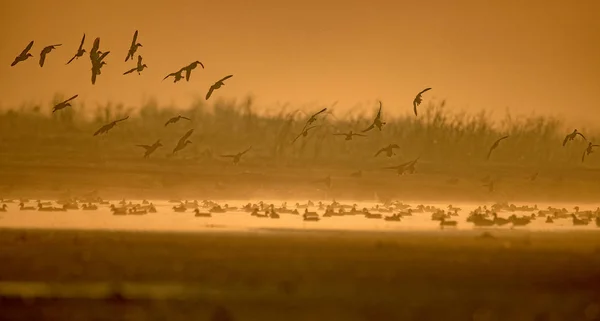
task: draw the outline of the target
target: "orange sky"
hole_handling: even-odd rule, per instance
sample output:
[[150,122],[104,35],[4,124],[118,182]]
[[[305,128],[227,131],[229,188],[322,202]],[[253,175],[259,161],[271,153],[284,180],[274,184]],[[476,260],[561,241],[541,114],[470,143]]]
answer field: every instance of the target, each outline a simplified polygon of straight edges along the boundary
[[[375,99],[381,99],[389,113],[410,112],[415,93],[426,87],[434,87],[424,99],[447,99],[448,107],[473,111],[488,109],[501,116],[507,107],[515,112],[564,114],[573,121],[600,120],[600,0],[563,1],[517,0],[489,1],[482,0],[370,1],[280,1],[270,0],[182,1],[124,1],[108,0],[92,2],[79,0],[4,1],[0,6],[0,108],[14,107],[24,102],[42,103],[48,107],[55,93],[76,94],[91,107],[108,100],[123,102],[128,106],[137,106],[150,97],[156,97],[161,104],[177,104],[186,108],[195,97],[203,97],[211,83],[228,74],[235,74],[210,100],[231,99],[253,94],[259,105],[274,107],[276,102],[337,104],[336,109],[348,108],[360,103],[375,108]],[[91,85],[89,55],[68,66],[63,65],[75,52],[84,31],[87,50],[96,36],[102,37],[101,49],[112,51],[95,87]],[[125,63],[124,59],[134,30],[139,28],[140,53],[149,67],[142,76],[121,74],[135,66],[135,62]],[[166,74],[197,59],[206,65],[206,70],[196,70],[189,83],[160,82]],[[10,63],[31,39],[36,41],[33,50],[36,58],[11,68]],[[37,61],[41,47],[56,43],[64,45],[49,55],[44,68],[40,68]]]

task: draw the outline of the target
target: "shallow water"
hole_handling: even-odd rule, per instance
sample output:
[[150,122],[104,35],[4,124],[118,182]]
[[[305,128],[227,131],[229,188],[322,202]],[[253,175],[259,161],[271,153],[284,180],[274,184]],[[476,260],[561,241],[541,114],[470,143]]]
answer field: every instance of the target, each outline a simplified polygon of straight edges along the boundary
[[[98,211],[71,210],[64,212],[21,211],[17,203],[8,204],[7,212],[0,212],[0,228],[87,229],[145,231],[241,231],[267,229],[353,230],[390,232],[399,231],[426,231],[441,230],[438,221],[431,220],[431,213],[413,213],[413,216],[403,217],[400,222],[388,221],[381,219],[368,219],[361,215],[323,217],[317,222],[306,222],[302,220],[302,215],[280,214],[281,219],[259,218],[241,210],[224,213],[213,213],[211,218],[195,217],[192,208],[183,213],[173,212],[172,207],[177,204],[162,200],[153,200],[158,213],[149,213],[145,215],[114,216],[107,205],[100,205]],[[550,224],[545,222],[545,218],[538,218],[526,226],[512,227],[512,224],[490,227],[477,227],[466,221],[469,212],[480,206],[493,204],[475,204],[464,203],[452,205],[462,209],[457,216],[451,217],[458,222],[457,227],[446,227],[445,230],[501,229],[506,230],[512,229],[538,231],[600,230],[593,222],[586,226],[573,226],[571,219],[556,219]],[[240,208],[249,203],[256,203],[256,200],[219,200],[218,203]],[[551,206],[571,210],[575,204],[537,204],[541,210]],[[504,217],[514,214],[518,216],[531,215],[532,212],[512,212],[500,211],[497,216]],[[356,203],[358,209],[366,208],[370,209],[379,203]],[[446,209],[449,204],[433,203],[422,204]],[[587,203],[581,210],[595,209],[600,205]],[[282,200],[262,200],[268,204],[281,205]],[[293,209],[296,202],[303,204],[307,201],[288,201],[288,208]],[[323,211],[313,207],[308,211],[315,211],[322,215]],[[127,200],[138,205],[142,200]],[[409,203],[414,207],[422,203]],[[340,202],[344,204],[354,204],[354,202]],[[384,217],[393,213],[381,213]],[[110,201],[118,207],[117,201]],[[515,204],[518,206],[534,204]],[[301,214],[305,209],[298,209]],[[209,209],[201,209],[203,213]],[[36,205],[30,202],[29,206]]]

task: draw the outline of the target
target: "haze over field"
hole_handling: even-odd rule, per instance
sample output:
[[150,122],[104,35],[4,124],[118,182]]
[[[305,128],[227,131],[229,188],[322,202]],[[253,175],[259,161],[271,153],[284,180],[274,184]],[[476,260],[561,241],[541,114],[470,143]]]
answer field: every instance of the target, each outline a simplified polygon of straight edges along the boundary
[[[160,2],[107,0],[98,5],[73,0],[51,1],[34,0],[26,2],[4,2],[0,11],[0,86],[2,93],[0,108],[15,108],[24,103],[48,105],[55,93],[79,93],[81,103],[123,102],[127,106],[137,107],[153,97],[161,104],[186,108],[216,80],[228,74],[236,75],[214,99],[240,99],[248,94],[254,95],[259,108],[278,108],[278,102],[300,106],[313,102],[328,104],[338,100],[337,110],[355,107],[371,108],[377,99],[384,100],[390,115],[411,112],[413,94],[426,87],[434,87],[428,98],[434,102],[446,99],[452,108],[474,112],[484,109],[495,110],[494,115],[503,116],[506,108],[516,113],[564,115],[568,122],[587,126],[599,120],[600,78],[600,3],[594,0],[568,1],[530,1],[526,3],[513,0],[492,3],[472,0],[448,1],[307,1],[283,2],[269,0],[212,2],[202,1],[180,1]],[[87,48],[98,35],[103,47],[112,52],[102,77],[94,87],[89,82],[90,64],[87,58],[65,67],[66,61],[74,54],[83,32],[87,35]],[[142,76],[121,74],[132,66],[123,62],[132,35],[135,29],[140,30],[144,61],[149,67]],[[207,64],[194,81],[187,83],[160,82],[166,74],[193,60],[199,60]],[[34,59],[11,69],[9,64],[30,40],[35,40]],[[41,69],[36,62],[43,45],[62,43]]]

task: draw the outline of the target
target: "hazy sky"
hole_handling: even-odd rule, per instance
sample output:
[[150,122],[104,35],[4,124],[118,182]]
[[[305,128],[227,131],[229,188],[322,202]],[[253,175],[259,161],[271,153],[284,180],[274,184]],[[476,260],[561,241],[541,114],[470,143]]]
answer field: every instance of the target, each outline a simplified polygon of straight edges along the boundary
[[[338,110],[361,103],[376,108],[375,99],[382,99],[387,112],[411,112],[414,94],[426,87],[433,87],[423,101],[447,99],[449,107],[472,111],[489,108],[501,116],[507,107],[516,112],[562,114],[574,120],[600,120],[600,0],[561,1],[547,0],[457,0],[393,1],[389,0],[289,1],[271,0],[187,1],[133,1],[31,0],[27,1],[3,1],[0,5],[0,108],[14,107],[24,102],[42,103],[50,109],[50,101],[57,92],[70,96],[76,93],[89,105],[111,101],[123,102],[128,106],[136,106],[153,96],[162,104],[176,104],[186,108],[195,97],[203,97],[211,83],[228,74],[235,74],[210,100],[235,99],[253,93],[259,105],[274,106],[276,102],[337,104]],[[101,49],[111,52],[95,86],[91,85],[89,55],[65,67],[66,61],[75,53],[83,32],[87,35],[85,48],[89,49],[95,37],[101,37]],[[138,51],[150,67],[141,74],[122,76],[123,72],[135,66],[135,62],[123,62],[135,29],[140,31],[139,41],[145,46]],[[203,61],[207,69],[195,71],[190,82],[161,81],[164,76],[195,60]],[[35,40],[32,59],[11,68],[10,64],[30,40]],[[48,55],[44,69],[38,66],[39,52],[44,46],[57,43],[64,45]]]

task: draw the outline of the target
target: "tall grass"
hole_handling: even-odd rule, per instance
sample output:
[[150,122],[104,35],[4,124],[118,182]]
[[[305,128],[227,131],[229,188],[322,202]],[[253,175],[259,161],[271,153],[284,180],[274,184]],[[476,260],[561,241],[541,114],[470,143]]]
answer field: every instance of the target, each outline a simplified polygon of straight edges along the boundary
[[[150,144],[160,138],[165,147],[153,157],[165,159],[181,135],[191,128],[196,128],[190,140],[194,143],[177,157],[199,158],[226,153],[234,153],[253,146],[250,156],[254,161],[320,164],[361,163],[378,162],[373,156],[378,149],[392,143],[400,145],[399,161],[420,157],[425,162],[468,165],[484,163],[488,149],[495,140],[504,135],[510,135],[494,153],[489,163],[518,165],[567,164],[579,164],[586,145],[580,138],[563,148],[562,140],[571,129],[565,129],[560,120],[545,116],[522,118],[516,118],[507,113],[502,120],[494,122],[486,112],[472,114],[451,111],[444,103],[424,106],[419,117],[410,115],[394,118],[388,118],[384,107],[383,118],[387,123],[381,132],[375,129],[367,133],[368,137],[356,137],[351,141],[345,141],[344,137],[331,135],[338,132],[360,131],[369,125],[377,111],[377,106],[360,114],[352,112],[343,114],[335,111],[322,115],[316,124],[321,126],[292,144],[293,139],[302,129],[311,110],[300,111],[284,107],[278,112],[260,113],[263,108],[255,107],[251,98],[241,103],[217,101],[211,108],[200,100],[187,109],[160,106],[151,101],[137,109],[128,108],[118,104],[109,104],[91,109],[78,104],[53,114],[44,113],[38,105],[3,111],[0,115],[0,154],[6,160],[18,161],[35,157],[49,161],[64,158],[84,161],[88,158],[119,159],[139,158],[142,152],[135,144]],[[92,137],[92,133],[104,124],[125,115],[131,116],[103,137]],[[191,122],[183,120],[167,127],[163,126],[168,119],[179,114],[189,117]],[[586,164],[592,165],[598,161],[591,157]],[[593,141],[596,133],[584,133]]]

